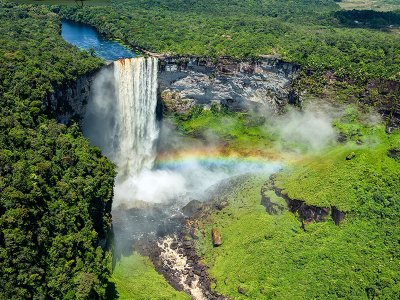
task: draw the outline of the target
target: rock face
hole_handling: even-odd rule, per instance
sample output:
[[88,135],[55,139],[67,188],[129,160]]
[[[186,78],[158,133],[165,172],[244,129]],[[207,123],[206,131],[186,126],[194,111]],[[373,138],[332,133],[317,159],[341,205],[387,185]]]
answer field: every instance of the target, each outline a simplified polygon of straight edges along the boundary
[[194,241],[189,235],[187,224],[184,224],[183,227],[174,234],[161,237],[154,241],[147,240],[141,247],[137,247],[137,250],[151,259],[157,271],[164,276],[171,286],[178,290],[187,292],[193,300],[227,300],[228,298],[218,294],[211,289],[212,280],[208,276],[207,271],[207,267],[202,263],[200,258],[196,252]]
[[400,161],[400,148],[392,148],[388,150],[387,155],[392,158],[398,161]]
[[[158,87],[159,98],[167,111],[182,113],[189,111],[195,105],[199,105],[209,109],[213,103],[229,107],[231,109],[239,111],[251,109],[266,109],[277,112],[288,103],[295,104],[299,102],[299,98],[292,86],[292,81],[296,78],[299,66],[289,63],[283,62],[276,58],[271,57],[256,61],[246,61],[223,58],[216,61],[199,58],[186,58],[168,57],[159,60]],[[89,74],[79,77],[76,81],[64,83],[55,88],[55,92],[47,96],[44,102],[45,111],[50,115],[55,117],[61,123],[68,124],[72,119],[81,120],[85,114],[90,95],[91,86],[96,74]],[[111,64],[103,68],[113,67]]]
[[93,76],[89,74],[78,78],[75,82],[64,83],[64,84],[55,88],[55,92],[47,96],[44,103],[46,113],[57,118],[60,123],[67,124],[73,119],[79,120],[85,115],[86,105],[88,102],[90,94],[90,88]]
[[217,61],[195,58],[179,58],[169,57],[159,61],[159,93],[162,101],[167,110],[180,113],[185,112],[195,105],[199,105],[208,108],[214,103],[228,107],[234,110],[241,110],[267,108],[275,112],[279,111],[285,104],[299,102],[298,97],[293,89],[291,84],[297,73],[298,67],[294,64],[283,62],[275,58],[270,58],[259,61],[239,61],[221,58]]
[[332,215],[331,215],[333,220],[337,226],[343,221],[345,217],[345,213],[339,210],[335,207],[332,207]]
[[266,211],[270,214],[277,214],[284,209],[284,204],[274,201],[268,194],[269,191],[271,191],[275,194],[276,198],[283,199],[286,203],[287,207],[292,213],[297,214],[303,228],[305,224],[313,222],[322,222],[327,220],[330,216],[338,227],[345,217],[345,213],[339,210],[335,206],[329,207],[320,207],[306,204],[304,201],[289,198],[282,190],[276,187],[274,183],[275,175],[272,175],[262,188],[261,191],[261,204],[266,207]]

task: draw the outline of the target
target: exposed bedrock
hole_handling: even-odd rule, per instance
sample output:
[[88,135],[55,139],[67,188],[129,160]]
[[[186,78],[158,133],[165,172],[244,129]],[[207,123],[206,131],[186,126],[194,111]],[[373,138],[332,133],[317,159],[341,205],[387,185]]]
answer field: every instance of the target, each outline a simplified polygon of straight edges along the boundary
[[175,289],[187,292],[195,300],[223,300],[227,298],[212,291],[211,287],[212,279],[209,278],[206,266],[202,263],[200,258],[197,254],[195,249],[194,240],[189,231],[191,221],[188,219],[185,224],[175,234],[171,234],[151,241],[146,241],[135,248],[144,255],[147,255],[152,261],[157,271],[165,277],[165,278]]
[[[299,67],[295,64],[283,62],[276,58],[267,58],[257,61],[221,58],[217,60],[202,58],[174,57],[167,57],[159,60],[158,87],[159,99],[167,111],[182,113],[188,111],[195,105],[199,105],[209,109],[213,103],[225,106],[238,111],[260,108],[278,112],[287,104],[298,104],[300,100],[291,82],[296,78]],[[113,68],[112,63],[105,66],[97,72],[84,75],[73,81],[66,82],[54,87],[55,92],[47,96],[43,102],[46,113],[53,116],[61,123],[68,124],[73,119],[80,121],[85,116],[87,104],[90,100],[94,78],[105,68]]]
[[188,111],[195,105],[199,105],[208,108],[214,103],[225,106],[237,111],[250,109],[267,108],[276,112],[288,103],[296,104],[300,99],[292,86],[292,82],[297,74],[298,66],[291,63],[283,62],[276,58],[267,58],[259,61],[239,60],[224,58],[214,61],[201,58],[186,58],[168,57],[160,60],[159,73],[159,92],[161,100],[168,111],[180,113]]
[[[337,226],[341,224],[339,223],[345,219],[345,213],[339,210],[335,206],[327,207],[320,207],[306,204],[304,201],[290,198],[280,189],[274,185],[275,175],[272,175],[262,188],[261,191],[261,198],[262,196],[261,204],[265,206],[268,213],[271,214],[277,214],[285,209],[289,209],[293,213],[297,214],[299,219],[303,224],[313,222],[321,222],[326,221],[330,216]],[[284,203],[278,201],[274,199],[268,193],[272,191],[274,193],[277,199],[283,199]]]

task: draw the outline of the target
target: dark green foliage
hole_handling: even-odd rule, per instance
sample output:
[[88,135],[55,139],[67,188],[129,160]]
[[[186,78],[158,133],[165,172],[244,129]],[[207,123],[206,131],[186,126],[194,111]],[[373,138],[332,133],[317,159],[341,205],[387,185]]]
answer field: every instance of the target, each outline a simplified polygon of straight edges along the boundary
[[42,114],[42,99],[63,82],[72,80],[99,67],[101,62],[65,43],[59,35],[59,18],[44,7],[17,6],[0,2],[0,99],[1,103],[0,118],[0,284],[0,299],[91,299],[104,295],[107,279],[110,273],[110,253],[103,249],[111,226],[111,207],[114,167],[101,153],[99,149],[91,147],[76,124],[68,128]]
[[354,27],[386,28],[389,27],[400,26],[400,12],[379,12],[371,10],[353,10],[351,11],[340,11],[335,14],[341,23],[345,25],[345,26]]

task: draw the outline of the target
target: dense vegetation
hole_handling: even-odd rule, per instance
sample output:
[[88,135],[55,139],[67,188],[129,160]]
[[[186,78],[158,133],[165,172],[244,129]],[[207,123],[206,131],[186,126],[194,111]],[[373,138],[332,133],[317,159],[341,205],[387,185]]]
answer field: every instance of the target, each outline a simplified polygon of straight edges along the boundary
[[0,279],[0,299],[91,299],[104,295],[111,266],[110,253],[104,249],[111,226],[111,205],[114,167],[101,153],[99,149],[91,147],[76,124],[67,127],[58,123],[42,113],[44,98],[62,83],[73,81],[80,75],[93,71],[101,65],[101,61],[77,50],[63,41],[59,35],[60,25],[59,17],[44,7],[18,6],[0,2],[0,99],[1,103],[0,118]]
[[66,7],[53,6],[53,11],[58,12],[64,17],[93,25],[103,34],[124,40],[127,44],[155,52],[182,55],[206,56],[213,58],[221,56],[244,57],[258,59],[264,55],[276,55],[287,61],[294,62],[301,65],[302,73],[297,83],[298,89],[309,92],[320,97],[342,102],[360,102],[377,107],[380,111],[388,116],[388,124],[398,122],[392,120],[394,116],[400,116],[400,107],[397,100],[400,96],[400,37],[396,31],[400,23],[400,12],[352,11],[342,11],[334,0],[314,1],[297,0],[291,1],[249,0],[243,1],[200,1],[178,0],[170,1],[128,0],[120,2],[114,2],[105,9],[101,7],[87,6],[82,9],[70,6]]
[[[399,105],[400,85],[400,37],[390,25],[399,26],[399,12],[384,13],[365,11],[342,12],[333,0],[244,0],[197,1],[191,0],[129,0],[110,3],[106,8],[92,5],[79,8],[74,5],[62,7],[21,6],[0,2],[0,127],[2,134],[0,138],[0,299],[62,299],[131,298],[186,298],[183,294],[175,291],[154,271],[148,259],[135,254],[118,261],[112,277],[110,255],[105,246],[111,223],[110,213],[114,172],[113,165],[84,139],[77,123],[66,127],[43,113],[43,99],[63,83],[74,81],[78,76],[96,70],[102,62],[65,43],[59,36],[59,17],[55,14],[94,25],[103,33],[151,51],[188,55],[253,57],[272,53],[304,67],[297,86],[323,98],[383,105],[387,114],[393,114]],[[303,228],[295,215],[287,211],[275,216],[268,215],[260,204],[260,189],[266,177],[250,177],[223,195],[230,205],[200,223],[198,248],[210,270],[216,291],[236,299],[334,299],[338,298],[383,299],[400,299],[399,237],[400,161],[399,134],[386,135],[384,126],[363,122],[366,117],[350,107],[346,114],[335,122],[335,128],[345,142],[316,155],[308,156],[282,172],[275,183],[291,197],[318,206],[335,206],[347,212],[345,221],[338,227],[332,221],[308,224]],[[196,107],[186,115],[170,117],[186,137],[203,139],[208,133],[216,137],[227,153],[268,156],[280,137],[273,127],[267,127],[264,118],[216,109],[204,112]],[[208,235],[212,227],[218,227],[222,232],[223,246],[213,249]],[[110,276],[120,295],[107,284]]]
[[[345,220],[337,227],[332,220],[320,223],[311,222],[302,227],[296,215],[286,211],[276,215],[268,215],[261,203],[260,189],[267,178],[263,177],[247,178],[241,183],[222,193],[220,197],[229,201],[229,205],[221,211],[214,212],[207,220],[203,220],[199,226],[197,247],[210,269],[216,291],[236,299],[398,299],[400,295],[399,279],[400,275],[398,246],[400,234],[398,223],[400,219],[399,208],[400,191],[399,133],[387,137],[381,126],[359,125],[363,122],[350,112],[335,124],[340,132],[348,137],[348,142],[329,149],[325,153],[306,158],[290,167],[279,175],[277,184],[293,199],[300,199],[310,204],[325,207],[335,205],[347,212]],[[211,228],[219,228],[224,243],[219,248],[213,248],[210,236]],[[271,191],[268,195],[276,202],[286,202]],[[364,144],[356,143],[360,138]]]

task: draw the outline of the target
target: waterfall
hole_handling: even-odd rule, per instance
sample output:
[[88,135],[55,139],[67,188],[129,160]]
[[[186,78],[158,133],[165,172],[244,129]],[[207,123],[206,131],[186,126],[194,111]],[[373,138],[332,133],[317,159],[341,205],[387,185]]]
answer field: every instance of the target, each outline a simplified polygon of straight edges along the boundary
[[136,197],[132,181],[141,171],[152,168],[156,154],[155,144],[159,133],[156,117],[158,59],[139,57],[139,58],[121,59],[115,62],[109,67],[104,68],[96,77],[92,85],[92,94],[83,123],[83,130],[86,137],[95,145],[100,147],[105,155],[111,159],[117,166],[118,175],[116,179],[115,194],[115,200],[119,203],[119,198]]
[[158,63],[156,58],[134,58],[132,59],[125,59],[114,62],[114,74],[116,85],[117,114],[118,130],[117,134],[119,141],[119,146],[116,152],[116,162],[118,167],[119,177],[122,177],[135,175],[144,168],[148,169],[152,167],[155,159],[155,142],[158,136],[158,128],[156,118],[157,92],[157,73]]

